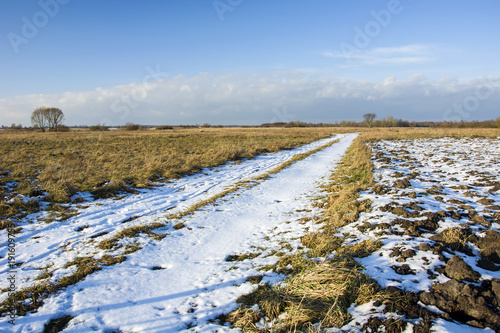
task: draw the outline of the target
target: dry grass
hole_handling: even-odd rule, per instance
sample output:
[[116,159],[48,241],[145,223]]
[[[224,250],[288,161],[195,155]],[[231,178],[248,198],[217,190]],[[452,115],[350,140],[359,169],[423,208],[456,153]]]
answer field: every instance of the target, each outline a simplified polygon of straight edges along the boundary
[[[73,274],[62,278],[55,284],[43,283],[27,289],[20,291],[5,301],[2,307],[7,308],[16,308],[22,316],[27,312],[34,310],[43,304],[43,299],[60,289],[76,283],[97,270],[100,270],[103,265],[112,265],[121,262],[125,259],[124,254],[128,254],[139,250],[139,245],[129,246],[121,256],[115,257],[108,255],[104,255],[99,261],[90,257],[78,258],[66,265],[68,267],[76,265],[78,270]],[[134,226],[123,229],[111,238],[102,241],[96,246],[100,249],[113,251],[121,247],[118,242],[124,238],[133,238],[140,234],[144,234],[158,240],[166,236],[165,234],[160,234],[153,232],[154,229],[165,227],[166,223],[156,222],[151,224]],[[185,212],[176,215],[183,216],[192,212],[200,207],[209,203],[237,189],[236,188],[196,205],[190,208]],[[51,204],[49,210],[55,213],[62,213],[67,211],[63,206],[56,204]],[[255,257],[258,254],[247,254],[227,259],[228,261],[235,260],[242,260]],[[40,280],[45,279],[51,276],[51,272],[47,270],[40,276]],[[32,297],[32,301],[28,304],[21,304],[19,300]],[[294,161],[305,158],[313,152],[299,155]],[[181,222],[173,226],[175,230],[185,227]],[[283,166],[272,171],[274,173],[289,165],[285,163]],[[319,148],[324,149],[328,145]]]
[[131,238],[135,237],[140,234],[144,234],[154,239],[159,240],[165,237],[165,234],[159,234],[151,231],[158,228],[166,227],[166,223],[156,222],[151,224],[143,225],[139,225],[126,228],[117,233],[116,235],[109,239],[106,239],[100,242],[97,246],[97,248],[105,250],[114,250],[119,247],[118,244],[119,240],[125,238]]
[[366,276],[363,272],[362,267],[353,260],[344,259],[317,264],[311,268],[291,278],[282,290],[282,296],[286,304],[285,311],[289,314],[290,328],[301,328],[308,323],[320,323],[321,327],[341,326],[349,317],[347,310],[352,303],[360,304],[370,301],[377,296],[378,287],[376,283]]
[[[16,292],[11,295],[4,301],[0,305],[0,314],[10,312],[15,310],[18,316],[25,316],[29,311],[34,311],[43,305],[43,301],[49,296],[66,287],[73,285],[82,280],[87,276],[100,269],[104,266],[110,266],[122,262],[126,259],[124,256],[112,257],[108,255],[104,255],[101,259],[95,259],[91,257],[80,257],[65,265],[65,267],[76,266],[77,270],[73,274],[63,277],[55,283],[43,282]],[[51,277],[51,274],[44,271],[40,279]]]
[[348,150],[339,164],[331,179],[331,186],[327,189],[330,194],[325,207],[326,209],[325,214],[328,219],[328,223],[330,227],[337,228],[342,227],[357,220],[360,212],[367,210],[372,203],[366,202],[357,202],[359,192],[364,190],[373,185],[373,165],[371,161],[371,150],[363,143],[363,137],[358,137]]
[[368,256],[379,249],[383,245],[381,241],[375,240],[369,239],[371,240],[364,240],[358,243],[349,245],[345,245],[337,249],[337,255],[341,258],[363,258]]
[[15,217],[19,219],[27,215],[27,214],[37,212],[39,209],[39,203],[33,199],[26,202],[19,198],[15,198],[10,202],[6,202],[5,199],[0,198],[0,216],[3,218],[10,218]]
[[453,251],[458,251],[468,253],[466,252],[471,251],[466,243],[470,240],[469,239],[473,234],[471,230],[458,227],[451,227],[453,228],[448,228],[444,230],[440,233],[436,235],[430,237],[430,239],[439,242],[443,244]]
[[203,129],[175,129],[167,131],[146,130],[142,131],[115,131],[103,132],[81,131],[48,133],[13,131],[0,131],[0,216],[23,218],[26,213],[38,209],[36,201],[29,202],[7,203],[17,193],[32,197],[45,195],[46,200],[61,203],[68,202],[72,195],[80,191],[89,191],[99,198],[112,196],[135,187],[149,187],[152,181],[166,181],[189,173],[198,172],[203,168],[217,166],[228,161],[234,161],[264,153],[293,148],[331,135],[336,129],[328,128],[207,128]]
[[364,143],[362,137],[358,137],[353,143],[337,166],[336,170],[330,180],[330,184],[327,189],[328,195],[322,204],[324,210],[324,220],[325,224],[320,231],[308,234],[302,238],[302,243],[311,250],[307,253],[311,257],[324,257],[336,250],[340,249],[343,242],[342,238],[335,236],[337,229],[355,221],[358,219],[360,212],[368,210],[371,204],[370,202],[358,202],[359,192],[364,190],[373,185],[373,166],[371,162],[371,153],[368,147]]
[[343,238],[334,235],[330,233],[328,234],[322,231],[317,231],[306,235],[301,238],[301,243],[308,248],[309,248],[308,255],[313,258],[318,257],[326,257],[331,253],[336,250],[341,246],[343,242]]
[[[288,279],[286,285],[279,287],[272,287],[268,285],[261,285],[250,294],[239,297],[238,302],[243,304],[224,319],[230,322],[235,326],[250,332],[256,331],[255,323],[262,318],[266,317],[272,320],[277,318],[284,313],[288,314],[276,321],[271,331],[280,332],[303,331],[311,327],[313,323],[319,323],[320,328],[342,325],[349,317],[347,310],[352,303],[362,304],[380,296],[377,284],[364,274],[361,266],[351,259],[345,259],[320,263],[314,263],[310,261],[309,268],[301,271]],[[259,306],[259,312],[250,309],[255,303]]]
[[[116,185],[115,191],[133,186],[145,186],[158,175],[167,179],[229,161],[253,156],[263,152],[289,148],[328,136],[337,129],[216,129],[174,130],[160,133],[152,131],[143,132],[67,133],[24,133],[0,134],[1,164],[0,173],[2,184],[16,179],[19,183],[15,190],[26,194],[41,189],[49,191],[53,201],[64,201],[75,191],[100,189],[99,185],[111,181]],[[272,319],[286,312],[287,316],[277,321],[272,331],[284,331],[311,330],[311,323],[319,323],[321,328],[340,326],[349,319],[347,308],[353,303],[361,304],[382,296],[376,284],[363,273],[363,269],[353,258],[365,256],[380,248],[381,242],[369,241],[342,247],[343,238],[335,237],[336,229],[356,221],[360,213],[369,209],[371,202],[357,202],[359,192],[373,186],[371,152],[363,142],[382,139],[411,139],[427,137],[500,136],[500,129],[367,129],[364,133],[351,146],[332,177],[328,195],[322,205],[325,209],[324,226],[321,231],[303,237],[301,242],[308,247],[308,257],[324,257],[336,250],[334,259],[320,262],[309,260],[303,254],[281,257],[278,265],[282,272],[289,274],[286,285],[278,286],[260,285],[254,292],[239,299],[243,306],[223,318],[246,331],[258,331],[255,323],[265,316]],[[54,284],[44,283],[20,291],[1,304],[2,309],[14,307],[22,314],[42,306],[44,298],[60,289],[77,282],[103,266],[117,263],[125,258],[105,256],[101,259],[81,258],[67,265],[77,265],[77,271]],[[134,237],[140,232],[155,237],[153,225],[126,229],[99,246],[110,249],[116,248],[119,238]],[[36,210],[34,203],[18,202],[19,207],[8,205],[2,199],[0,206],[1,215],[12,216],[27,209]],[[462,244],[465,238],[454,229],[445,235],[446,242]],[[258,303],[260,311],[249,309]]]
[[222,320],[224,322],[230,322],[235,327],[243,328],[245,332],[251,332],[253,333],[262,331],[254,324],[259,321],[261,317],[259,312],[255,310],[241,306],[232,312],[228,315],[223,317]]

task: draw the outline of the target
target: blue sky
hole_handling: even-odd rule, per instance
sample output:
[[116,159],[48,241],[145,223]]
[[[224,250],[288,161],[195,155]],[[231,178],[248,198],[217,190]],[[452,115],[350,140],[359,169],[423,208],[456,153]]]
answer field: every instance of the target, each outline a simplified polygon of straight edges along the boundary
[[144,1],[52,0],[28,1],[0,0],[0,124],[21,123],[28,126],[31,112],[40,105],[59,107],[64,111],[67,125],[106,123],[113,126],[129,122],[147,124],[257,124],[274,121],[333,122],[337,120],[361,120],[364,113],[375,112],[380,119],[389,115],[410,120],[482,120],[499,117],[500,95],[500,1],[442,1],[410,0],[370,1],[226,0],[205,1],[199,0]]

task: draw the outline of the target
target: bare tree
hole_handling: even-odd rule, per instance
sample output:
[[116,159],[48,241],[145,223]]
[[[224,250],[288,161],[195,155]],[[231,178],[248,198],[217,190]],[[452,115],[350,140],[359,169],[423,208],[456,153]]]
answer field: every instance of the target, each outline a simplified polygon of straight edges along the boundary
[[366,113],[368,114],[364,114],[363,116],[368,127],[372,127],[374,119],[376,118],[376,114],[374,113]]
[[55,130],[57,131],[59,126],[63,124],[62,123],[64,119],[64,115],[62,111],[60,109],[56,108],[49,108],[45,110],[45,111],[48,123],[49,130]]
[[52,108],[40,107],[35,110],[32,114],[31,119],[33,125],[39,128],[43,131],[45,131],[45,129],[57,131],[59,127],[62,123],[64,119],[64,114],[60,109],[56,108]]
[[43,132],[47,126],[47,122],[46,118],[44,114],[45,107],[40,107],[33,111],[31,118],[31,121],[34,126],[41,129]]

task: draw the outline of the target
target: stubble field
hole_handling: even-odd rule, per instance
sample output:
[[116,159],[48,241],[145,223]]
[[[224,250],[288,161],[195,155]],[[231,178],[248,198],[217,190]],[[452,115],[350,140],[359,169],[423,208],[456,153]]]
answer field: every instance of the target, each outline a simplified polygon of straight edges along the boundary
[[[31,197],[55,203],[66,203],[71,201],[73,195],[79,192],[90,191],[95,198],[110,197],[124,191],[147,187],[156,182],[163,182],[191,173],[198,172],[203,168],[214,167],[228,161],[235,161],[285,149],[290,149],[331,135],[333,129],[257,129],[253,128],[201,129],[190,129],[92,132],[88,131],[78,131],[66,133],[53,133],[0,131],[0,215],[15,218],[27,211],[32,213],[36,208],[36,201],[29,202]],[[24,195],[23,199],[15,197],[19,194]]]

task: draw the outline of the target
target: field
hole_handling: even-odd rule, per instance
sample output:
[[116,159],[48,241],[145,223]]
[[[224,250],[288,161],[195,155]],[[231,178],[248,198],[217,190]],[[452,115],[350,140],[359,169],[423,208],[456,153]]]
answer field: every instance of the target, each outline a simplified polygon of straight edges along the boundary
[[497,231],[500,227],[500,181],[499,177],[500,145],[498,138],[473,137],[463,138],[446,137],[442,138],[431,138],[375,141],[371,145],[375,185],[361,194],[359,200],[369,200],[372,204],[369,211],[360,214],[358,220],[337,230],[343,234],[348,244],[359,244],[363,242],[380,242],[380,248],[360,260],[368,275],[392,298],[405,303],[401,306],[391,304],[392,310],[383,302],[372,302],[370,309],[365,305],[358,311],[371,318],[363,323],[367,328],[378,329],[395,325],[405,329],[407,325],[429,327],[432,321],[452,331],[459,330],[450,323],[455,320],[479,328],[489,327],[498,332],[500,321],[499,309],[500,303],[500,235]]
[[[9,291],[9,261],[7,245],[0,255],[2,325],[13,331],[62,331],[103,330],[111,332],[214,331],[280,331],[363,332],[367,331],[410,332],[500,331],[500,225],[499,130],[435,129],[369,129],[360,134],[333,134],[337,128],[236,129],[181,129],[168,131],[51,133],[0,133],[2,156],[2,244],[15,243],[15,289]],[[16,330],[7,322],[15,311]],[[350,133],[360,129],[342,129]]]
[[[2,197],[0,213],[11,217],[17,217],[25,211],[34,211],[36,204],[17,201],[13,196],[20,194],[30,198],[44,197],[47,201],[58,203],[68,203],[73,195],[79,192],[90,191],[96,198],[113,196],[122,191],[151,186],[152,182],[165,181],[227,162],[250,158],[259,154],[293,148],[330,135],[332,129],[212,129],[191,129],[157,130],[132,132],[122,131],[96,132],[83,131],[67,133],[38,133],[7,131],[0,131],[0,193]],[[8,204],[13,198],[15,204]]]

